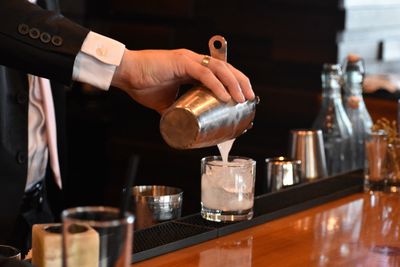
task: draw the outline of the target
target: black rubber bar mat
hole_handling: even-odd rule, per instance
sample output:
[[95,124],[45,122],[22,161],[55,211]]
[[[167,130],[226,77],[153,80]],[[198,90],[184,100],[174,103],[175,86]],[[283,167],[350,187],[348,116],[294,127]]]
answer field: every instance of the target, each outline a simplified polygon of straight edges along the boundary
[[253,219],[246,221],[223,223],[213,222],[203,219],[199,213],[191,215],[172,221],[164,222],[148,228],[134,232],[134,244],[133,249],[132,262],[137,262],[206,241],[254,226],[301,211],[308,209],[312,207],[356,193],[363,191],[363,175],[361,171],[356,171],[332,177],[325,178],[307,182],[287,188],[277,192],[265,194],[255,197],[254,204],[254,214]]

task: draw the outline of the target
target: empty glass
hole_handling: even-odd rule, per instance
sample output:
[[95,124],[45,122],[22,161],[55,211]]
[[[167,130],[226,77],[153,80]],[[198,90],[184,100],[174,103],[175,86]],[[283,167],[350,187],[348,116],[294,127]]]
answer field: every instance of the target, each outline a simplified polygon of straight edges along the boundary
[[230,156],[227,162],[223,162],[220,156],[211,156],[201,159],[201,172],[202,176],[201,185],[201,214],[203,218],[213,221],[235,221],[252,219],[253,214],[254,192],[255,175],[256,171],[256,162],[250,158]]
[[120,267],[129,267],[131,262],[134,216],[130,213],[126,212],[121,219],[118,208],[98,206],[96,207],[80,207],[66,210],[62,212],[63,228],[63,267]]

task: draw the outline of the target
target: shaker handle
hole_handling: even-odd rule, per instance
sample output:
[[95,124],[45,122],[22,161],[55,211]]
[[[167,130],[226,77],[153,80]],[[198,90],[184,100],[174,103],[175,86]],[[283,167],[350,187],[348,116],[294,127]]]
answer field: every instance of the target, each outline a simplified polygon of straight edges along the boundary
[[[214,35],[216,36],[211,37],[208,43],[211,57],[214,58],[227,62],[227,42],[223,36],[219,35]],[[253,100],[256,104],[259,104],[260,100],[259,96],[255,96],[257,97]],[[251,128],[252,126],[248,127]]]
[[227,42],[223,36],[219,35],[214,35],[216,36],[211,37],[209,41],[209,48],[211,57],[227,62]]

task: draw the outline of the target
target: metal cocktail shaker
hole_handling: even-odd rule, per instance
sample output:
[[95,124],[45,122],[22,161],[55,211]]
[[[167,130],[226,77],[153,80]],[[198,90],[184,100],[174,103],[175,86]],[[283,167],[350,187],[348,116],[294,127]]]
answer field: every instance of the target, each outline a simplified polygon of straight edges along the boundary
[[[226,103],[219,100],[210,90],[200,85],[193,88],[183,95],[169,108],[163,114],[160,121],[160,130],[163,137],[167,144],[174,148],[181,149],[199,148],[217,145],[221,142],[235,138],[243,133],[248,129],[252,127],[252,123],[255,116],[256,105],[258,102],[258,98],[242,103],[237,103],[232,100]],[[211,56],[222,60],[226,60],[226,40],[221,36],[215,36],[210,39],[209,44]],[[216,48],[217,42],[220,48]]]
[[224,141],[235,138],[243,133],[249,128],[251,128],[255,113],[256,100],[237,104],[233,101],[225,103],[217,99],[211,91],[201,86],[194,88],[184,95],[167,111],[163,115],[161,119],[160,126],[161,133],[165,141],[172,147],[180,149],[198,148],[212,146],[216,145]]

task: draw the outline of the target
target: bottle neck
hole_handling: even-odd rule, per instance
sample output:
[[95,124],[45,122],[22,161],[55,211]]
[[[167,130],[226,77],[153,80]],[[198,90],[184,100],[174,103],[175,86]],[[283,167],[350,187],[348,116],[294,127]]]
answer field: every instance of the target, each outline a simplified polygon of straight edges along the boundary
[[361,97],[362,99],[363,85],[363,81],[364,77],[363,73],[362,73],[358,71],[347,71],[344,76],[344,92],[345,96],[354,96]]
[[327,107],[325,106],[332,105],[328,103],[342,104],[341,90],[342,80],[341,72],[337,71],[332,71],[330,72],[323,72],[322,77],[321,75],[322,85],[322,90],[323,106]]
[[361,84],[348,84],[350,85],[346,85],[344,89],[344,93],[346,97],[353,96],[354,96],[358,97],[363,98],[362,91],[363,93],[363,88]]
[[340,99],[341,101],[341,88],[339,84],[337,83],[331,83],[327,86],[325,85],[322,89],[322,95],[323,99]]

